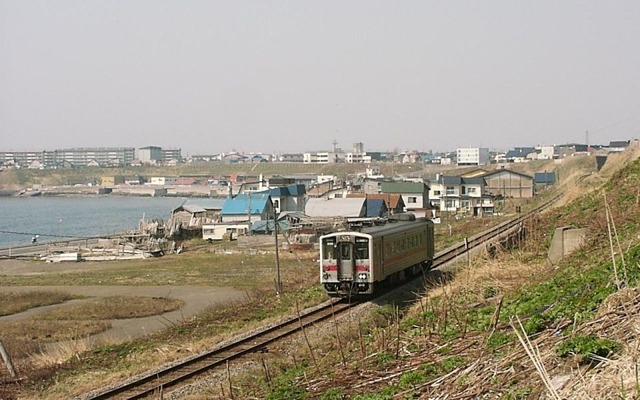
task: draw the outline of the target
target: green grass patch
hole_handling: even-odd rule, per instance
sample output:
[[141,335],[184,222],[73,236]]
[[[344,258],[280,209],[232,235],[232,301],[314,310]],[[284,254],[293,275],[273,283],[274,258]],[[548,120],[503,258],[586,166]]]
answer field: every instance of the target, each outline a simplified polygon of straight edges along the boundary
[[275,377],[275,378],[271,383],[271,387],[268,394],[265,397],[266,400],[285,400],[304,399],[308,398],[308,391],[297,383],[303,376],[305,369],[305,365],[300,365],[300,366],[293,368],[287,370]]
[[605,338],[601,338],[590,335],[588,336],[579,336],[565,340],[556,347],[556,352],[560,357],[577,356],[581,364],[597,363],[598,361],[591,356],[608,357],[620,349],[621,345],[614,341]]

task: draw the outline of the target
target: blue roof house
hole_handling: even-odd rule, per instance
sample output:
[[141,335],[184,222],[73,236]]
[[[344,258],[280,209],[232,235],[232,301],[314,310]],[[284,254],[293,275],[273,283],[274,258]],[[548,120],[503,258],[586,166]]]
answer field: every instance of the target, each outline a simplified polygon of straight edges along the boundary
[[268,192],[262,192],[260,193],[254,193],[238,194],[234,196],[226,198],[223,204],[222,209],[220,214],[222,222],[255,221],[273,219],[274,215],[274,210],[271,198]]

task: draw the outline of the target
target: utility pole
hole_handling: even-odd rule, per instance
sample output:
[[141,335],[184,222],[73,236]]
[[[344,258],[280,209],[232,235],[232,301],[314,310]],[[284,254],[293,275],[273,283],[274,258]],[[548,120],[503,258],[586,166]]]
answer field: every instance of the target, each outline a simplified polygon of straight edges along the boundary
[[251,236],[252,236],[252,230],[251,211],[251,193],[247,193],[248,199],[247,215],[248,219],[247,223],[248,225],[248,235]]
[[282,286],[280,274],[279,252],[278,235],[278,224],[276,216],[276,210],[274,206],[273,210],[274,222],[275,249],[276,263],[276,295],[279,296],[282,291]]

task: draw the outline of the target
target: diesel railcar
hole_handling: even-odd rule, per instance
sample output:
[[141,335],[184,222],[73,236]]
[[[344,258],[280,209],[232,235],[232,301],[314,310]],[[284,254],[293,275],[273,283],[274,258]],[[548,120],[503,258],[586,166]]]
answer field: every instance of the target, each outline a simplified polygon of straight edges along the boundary
[[383,225],[364,228],[359,231],[350,231],[336,232],[320,236],[320,281],[327,293],[334,297],[370,295],[386,286],[393,285],[407,277],[431,268],[434,256],[434,229],[433,222],[424,218],[416,218],[411,214],[405,214]]

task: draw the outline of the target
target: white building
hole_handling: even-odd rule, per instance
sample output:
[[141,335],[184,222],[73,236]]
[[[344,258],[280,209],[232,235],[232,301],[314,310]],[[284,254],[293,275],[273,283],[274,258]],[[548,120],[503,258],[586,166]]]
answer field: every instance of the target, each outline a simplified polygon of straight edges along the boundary
[[309,163],[322,164],[346,162],[347,163],[370,163],[372,159],[370,155],[367,155],[364,151],[364,144],[360,142],[358,143],[354,143],[352,152],[346,153],[336,146],[337,142],[335,142],[332,151],[312,152],[303,153],[303,163]]
[[458,148],[456,152],[457,154],[457,165],[486,165],[489,161],[489,148]]
[[177,177],[170,177],[160,176],[158,177],[151,177],[150,181],[149,182],[150,185],[165,186],[169,186],[174,185],[179,178]]
[[550,160],[554,158],[554,146],[540,146],[539,148],[539,152],[537,155],[537,159],[542,160]]

